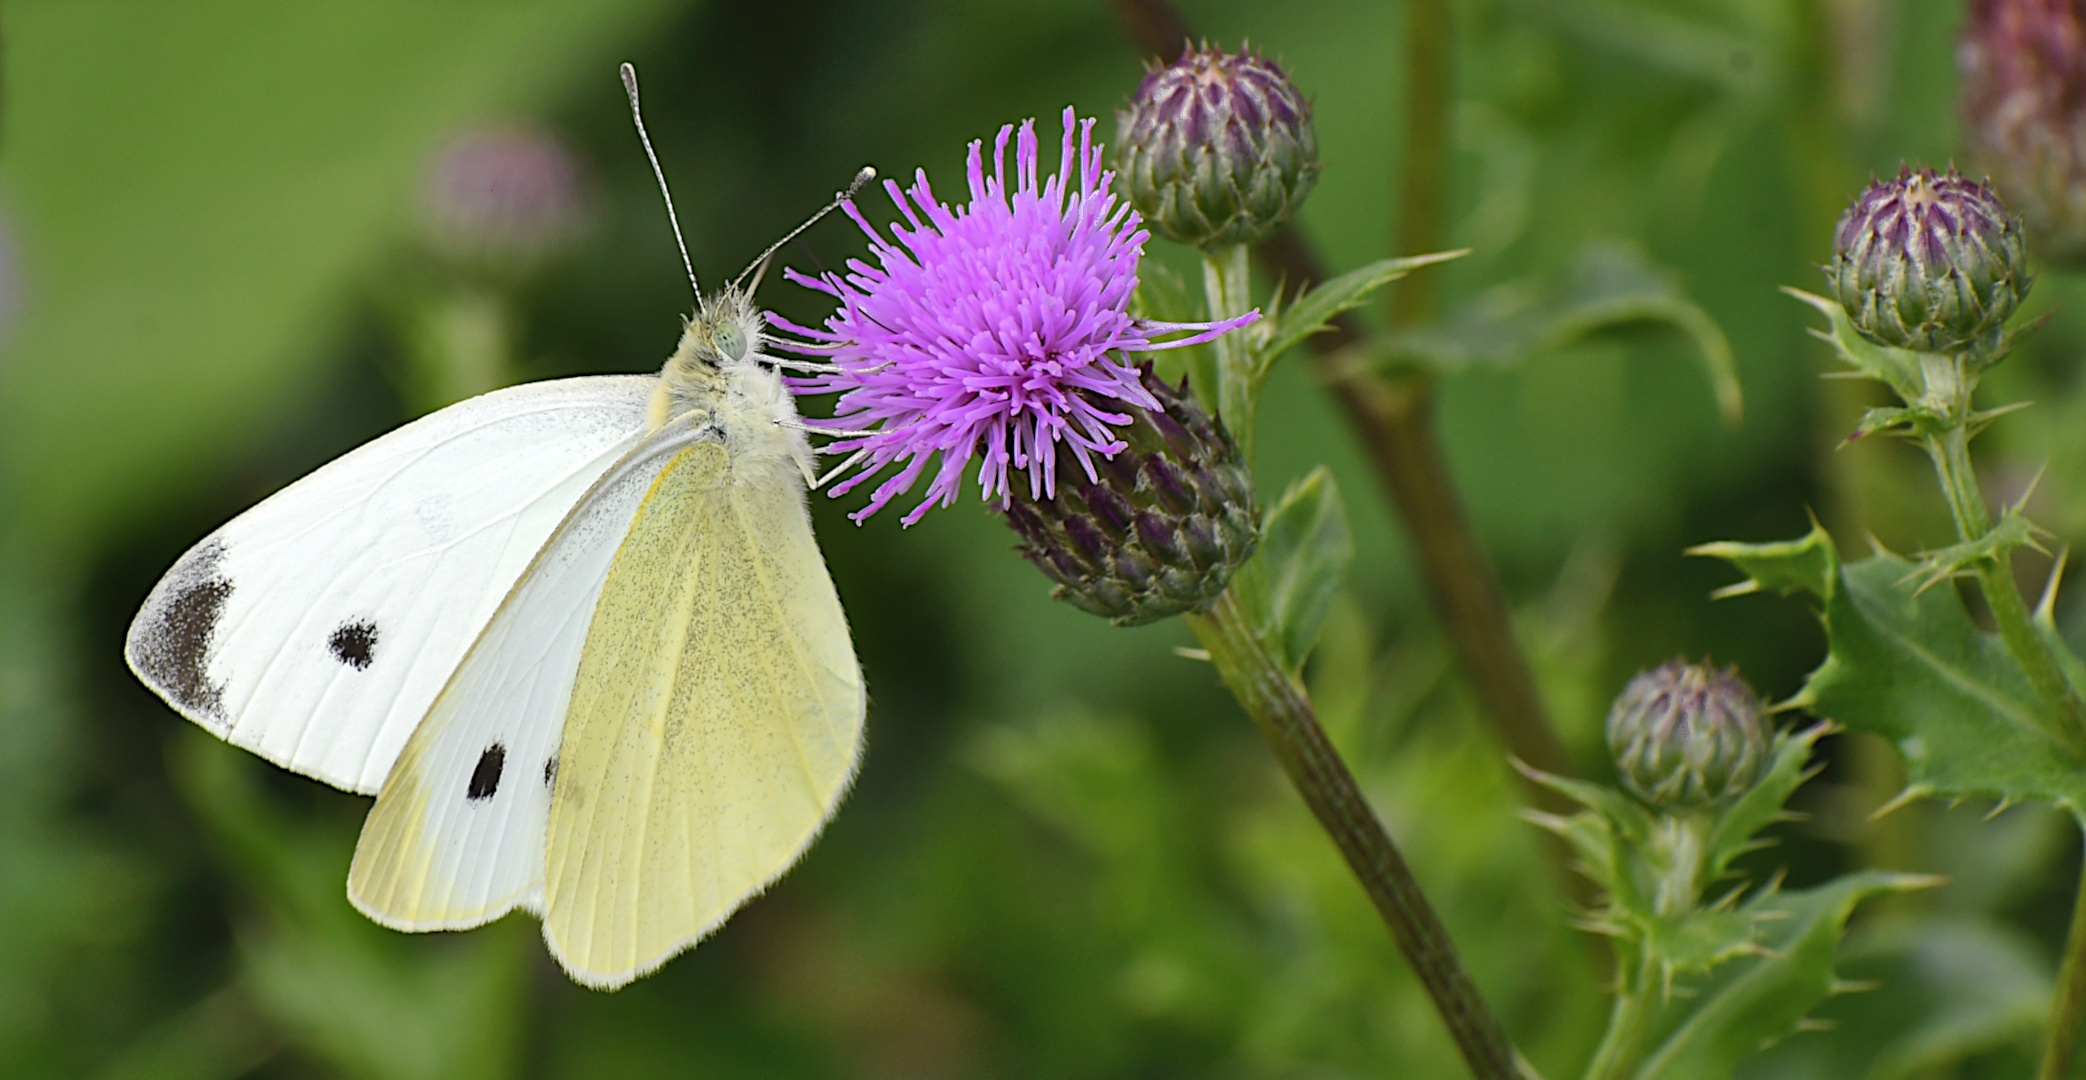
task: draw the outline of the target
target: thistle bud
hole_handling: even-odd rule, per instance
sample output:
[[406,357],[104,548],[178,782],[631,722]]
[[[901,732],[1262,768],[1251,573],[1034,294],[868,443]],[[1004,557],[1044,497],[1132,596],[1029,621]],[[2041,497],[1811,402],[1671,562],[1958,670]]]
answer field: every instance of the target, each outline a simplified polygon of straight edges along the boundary
[[1317,179],[1319,164],[1310,106],[1279,66],[1243,49],[1235,55],[1207,46],[1187,50],[1176,62],[1149,72],[1118,117],[1119,170],[1131,203],[1156,232],[1171,239],[1201,247],[1251,243],[1267,238],[1300,205]]
[[1734,668],[1722,670],[1678,660],[1637,675],[1615,701],[1607,721],[1606,738],[1624,785],[1648,803],[1666,809],[1693,810],[1728,802],[1754,786],[1769,758],[1763,705]]
[[1988,173],[2009,204],[2018,209],[2041,257],[2086,263],[2086,13],[2079,0],[1972,0],[1958,54],[1962,77],[1962,113],[1969,154]]
[[1014,485],[1006,510],[1007,521],[1022,540],[1020,550],[1056,584],[1053,596],[1125,627],[1206,608],[1223,592],[1235,570],[1251,555],[1259,535],[1251,477],[1227,432],[1197,406],[1185,389],[1166,386],[1146,365],[1140,371],[1142,384],[1160,404],[1159,410],[1127,406],[1132,423],[1114,429],[1127,446],[1110,457],[1090,457],[1097,479],[1091,481],[1070,450],[1060,443],[1055,497],[1035,497],[1026,485]]
[[1952,170],[1944,174],[1904,168],[1895,179],[1873,182],[1841,216],[1836,230],[1834,260],[1825,270],[1838,301],[1862,335],[1883,345],[1929,352],[1947,352],[1991,344],[2030,286],[2021,228],[1987,184],[1970,182]]

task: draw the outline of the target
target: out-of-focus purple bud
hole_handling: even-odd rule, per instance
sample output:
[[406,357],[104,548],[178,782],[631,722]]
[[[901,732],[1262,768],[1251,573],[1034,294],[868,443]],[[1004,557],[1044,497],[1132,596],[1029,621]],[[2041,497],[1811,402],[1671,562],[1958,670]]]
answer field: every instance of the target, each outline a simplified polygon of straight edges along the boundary
[[1969,155],[2023,220],[2041,258],[2086,263],[2086,0],[1969,0],[1969,18],[1959,45],[1962,114]]
[[470,131],[451,142],[433,160],[423,188],[421,207],[427,243],[437,254],[447,259],[499,272],[526,272],[574,242],[585,226],[589,201],[587,186],[575,158],[554,134],[535,128],[509,127]]

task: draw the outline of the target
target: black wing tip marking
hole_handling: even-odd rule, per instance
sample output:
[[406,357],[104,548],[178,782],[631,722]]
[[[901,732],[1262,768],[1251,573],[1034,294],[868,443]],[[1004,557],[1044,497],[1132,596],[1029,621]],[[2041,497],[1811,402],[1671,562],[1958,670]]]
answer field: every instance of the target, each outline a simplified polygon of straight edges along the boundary
[[379,638],[378,626],[369,620],[356,620],[344,623],[328,637],[328,649],[340,663],[357,671],[367,670],[373,662]]
[[545,760],[543,768],[543,781],[546,789],[554,789],[559,765],[559,758],[554,755]]
[[220,572],[226,551],[222,539],[211,539],[193,549],[170,570],[134,624],[127,652],[133,666],[146,682],[184,712],[224,723],[223,685],[210,680],[209,663],[217,627],[235,584]]
[[467,784],[466,797],[469,801],[481,801],[490,798],[497,792],[503,769],[506,750],[503,744],[495,742],[482,753]]

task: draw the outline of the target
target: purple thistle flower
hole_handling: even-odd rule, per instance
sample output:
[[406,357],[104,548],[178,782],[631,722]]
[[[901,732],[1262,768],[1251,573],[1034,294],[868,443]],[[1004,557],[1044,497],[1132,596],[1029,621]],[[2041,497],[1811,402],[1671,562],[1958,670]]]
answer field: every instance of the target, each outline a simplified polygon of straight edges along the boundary
[[445,257],[494,269],[529,269],[577,240],[586,224],[589,191],[578,161],[557,136],[547,130],[531,127],[496,127],[468,131],[447,145],[431,163],[420,199],[424,233],[436,252]]
[[[845,275],[787,276],[836,298],[841,307],[817,330],[772,317],[777,325],[810,339],[793,347],[803,355],[830,356],[836,370],[791,380],[795,393],[839,392],[833,419],[810,423],[855,434],[835,440],[827,450],[861,452],[859,470],[832,489],[839,496],[895,462],[902,467],[876,487],[867,506],[852,515],[859,522],[913,487],[937,454],[940,462],[921,502],[902,519],[912,525],[932,506],[952,503],[969,460],[978,455],[981,495],[1008,504],[1012,470],[1027,471],[1031,497],[1055,497],[1058,448],[1068,449],[1090,481],[1096,478],[1094,458],[1110,458],[1126,446],[1115,429],[1132,423],[1126,409],[1160,409],[1126,355],[1203,342],[1258,319],[1258,312],[1217,323],[1174,323],[1136,318],[1128,313],[1146,233],[1135,210],[1119,204],[1091,133],[1093,124],[1067,108],[1058,172],[1039,184],[1033,120],[999,130],[991,176],[985,173],[980,140],[971,142],[967,166],[970,202],[953,208],[937,200],[922,169],[908,191],[887,180],[885,189],[905,220],[891,225],[888,239],[848,201],[844,209],[869,237],[878,265],[850,259]],[[1005,168],[1009,139],[1015,140],[1014,187],[1010,193]]]

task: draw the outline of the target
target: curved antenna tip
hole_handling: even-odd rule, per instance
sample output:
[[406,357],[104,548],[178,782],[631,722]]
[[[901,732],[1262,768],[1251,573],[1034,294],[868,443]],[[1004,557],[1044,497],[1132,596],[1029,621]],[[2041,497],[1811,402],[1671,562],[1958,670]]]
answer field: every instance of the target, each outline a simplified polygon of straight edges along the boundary
[[678,223],[678,219],[664,175],[643,121],[636,73],[633,65],[627,61],[620,64],[619,73],[628,97],[634,125],[659,187],[667,212],[674,237],[698,305],[702,303],[700,288]]
[[878,175],[875,167],[866,165],[858,171],[844,190],[836,193],[832,201],[766,249],[745,268],[730,284],[736,290],[747,277],[764,268],[768,259],[784,246],[822,219],[832,211],[851,200],[861,189]]

